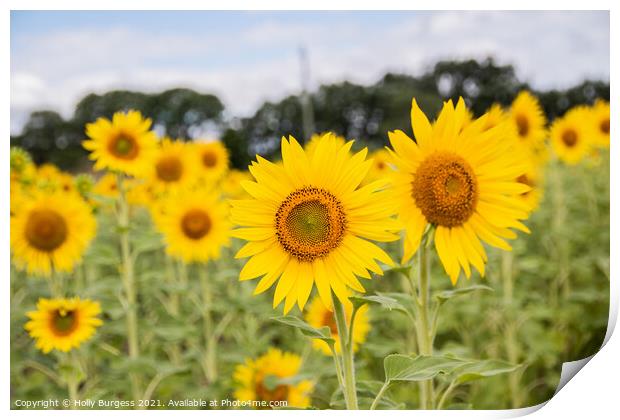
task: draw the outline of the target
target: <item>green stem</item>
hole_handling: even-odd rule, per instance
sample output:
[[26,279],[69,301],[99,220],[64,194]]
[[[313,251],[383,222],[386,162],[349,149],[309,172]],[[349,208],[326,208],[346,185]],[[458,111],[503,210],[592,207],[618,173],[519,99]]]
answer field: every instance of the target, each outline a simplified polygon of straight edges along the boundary
[[550,178],[552,193],[552,201],[554,217],[552,221],[552,228],[558,261],[558,273],[552,287],[550,300],[552,306],[558,306],[560,292],[565,299],[570,293],[569,268],[568,261],[569,253],[563,232],[566,223],[567,213],[565,193],[559,166],[557,160],[550,165]]
[[442,395],[437,406],[438,411],[439,410],[443,409],[443,407],[448,397],[456,386],[456,381],[452,381]]
[[[119,199],[118,200],[118,225],[120,232],[121,260],[122,264],[121,271],[126,301],[126,316],[128,339],[128,348],[129,358],[133,361],[139,358],[138,324],[137,323],[137,302],[134,272],[134,262],[131,254],[129,233],[130,223],[130,212],[129,205],[127,201],[123,175],[119,173],[118,178]],[[135,372],[130,374],[132,393],[134,400],[141,399],[140,384],[140,376]]]
[[[504,344],[508,361],[513,364],[517,364],[519,357],[519,350],[516,336],[515,319],[513,319],[514,312],[513,308],[514,302],[514,273],[513,266],[514,258],[512,252],[506,251],[502,251],[502,259],[501,268],[503,283],[503,298],[505,311],[509,314],[509,319],[506,320],[504,332]],[[521,402],[519,382],[520,372],[511,372],[509,375],[509,389],[512,409],[521,407]]]
[[[414,296],[418,311],[417,323],[416,328],[418,340],[419,355],[432,356],[433,352],[433,345],[432,328],[429,315],[430,307],[429,303],[430,299],[430,254],[427,249],[426,245],[422,245],[418,251],[418,282],[417,286],[418,292],[417,297]],[[433,409],[434,403],[434,386],[433,379],[420,382],[421,398],[421,409]]]
[[350,410],[358,410],[355,376],[355,371],[353,349],[348,340],[349,335],[344,308],[342,304],[332,292],[332,299],[334,303],[334,313],[337,326],[340,343],[343,368],[344,384],[343,393],[345,398],[346,408]]
[[199,267],[201,292],[202,296],[202,312],[204,332],[205,353],[204,354],[204,365],[205,375],[208,383],[212,383],[217,380],[217,341],[213,329],[213,322],[211,310],[212,304],[212,295],[208,277],[208,266],[205,264]]
[[375,410],[383,395],[388,388],[390,383],[386,382],[385,382],[380,390],[377,394],[370,407],[370,410]]

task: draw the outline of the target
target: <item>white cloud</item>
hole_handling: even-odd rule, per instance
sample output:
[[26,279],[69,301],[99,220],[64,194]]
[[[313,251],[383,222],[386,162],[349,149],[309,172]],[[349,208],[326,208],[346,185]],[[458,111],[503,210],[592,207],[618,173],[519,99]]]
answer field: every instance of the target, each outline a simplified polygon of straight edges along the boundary
[[28,112],[42,107],[56,109],[69,117],[77,101],[88,92],[120,88],[153,91],[179,86],[185,86],[218,94],[233,115],[249,115],[263,100],[277,100],[300,89],[300,70],[296,51],[301,44],[308,48],[313,86],[347,79],[360,83],[372,83],[388,70],[419,74],[438,59],[494,56],[502,63],[514,64],[520,77],[540,88],[564,87],[577,83],[586,77],[609,79],[609,21],[606,13],[554,12],[519,13],[499,12],[438,12],[405,15],[389,25],[369,25],[352,17],[337,26],[320,21],[304,22],[272,18],[246,28],[238,33],[199,37],[184,33],[150,33],[138,27],[114,27],[98,30],[92,29],[68,30],[42,35],[23,35],[19,49],[12,48],[11,111],[12,132],[19,131]]

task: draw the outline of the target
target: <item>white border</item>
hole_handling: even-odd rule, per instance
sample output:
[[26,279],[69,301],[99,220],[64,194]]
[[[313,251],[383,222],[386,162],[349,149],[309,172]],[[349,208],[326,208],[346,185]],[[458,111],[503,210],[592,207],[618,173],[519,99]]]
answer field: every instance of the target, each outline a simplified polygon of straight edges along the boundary
[[[10,136],[10,38],[10,10],[46,10],[51,8],[61,10],[195,10],[202,9],[225,10],[251,10],[260,5],[261,10],[350,10],[403,10],[407,9],[426,10],[496,10],[499,3],[487,0],[468,1],[466,9],[463,2],[442,0],[430,2],[399,0],[384,0],[380,2],[341,0],[336,3],[332,0],[297,1],[283,0],[231,0],[218,2],[194,0],[115,0],[99,1],[57,0],[53,2],[42,0],[9,0],[3,2],[0,30],[2,34],[2,78],[5,86],[0,123],[7,143]],[[611,413],[617,412],[617,382],[620,372],[620,363],[616,355],[620,354],[620,338],[612,334],[618,314],[618,267],[611,263],[611,300],[610,321],[605,345],[573,380],[569,381],[548,403],[535,407],[518,410],[465,411],[453,412],[392,411],[389,415],[404,418],[476,419],[517,417],[528,414],[534,419],[579,418],[590,416],[597,418],[609,418]],[[618,45],[614,40],[619,38],[619,18],[617,2],[598,0],[579,2],[572,0],[554,3],[537,0],[501,1],[505,10],[547,10],[559,5],[563,10],[611,10],[610,62],[611,66],[610,79],[618,74]],[[208,415],[226,419],[235,417],[306,418],[317,416],[348,418],[370,415],[370,412],[353,413],[338,411],[293,411],[284,410],[275,412],[235,411],[204,412],[200,411],[179,411],[172,414],[192,418],[203,418]],[[168,418],[172,413],[161,411],[136,412],[74,411],[49,411],[36,413],[12,410],[8,415],[18,418],[81,418],[106,419],[111,415],[120,418]],[[0,225],[1,237],[5,238],[2,246],[1,265],[5,273],[2,294],[3,319],[6,327],[10,319],[9,272],[9,219],[8,199],[2,199],[5,222]],[[4,328],[5,343],[0,349],[2,360],[2,376],[0,381],[6,411],[10,408],[10,373],[9,328]],[[9,197],[8,143],[0,149],[0,167],[4,174],[0,188],[1,197]],[[611,215],[617,207],[618,193],[616,189],[620,168],[611,164]],[[620,104],[618,89],[611,83],[612,118],[614,122],[620,121],[620,113],[614,104]],[[611,223],[611,255],[618,255],[618,224],[613,217]],[[612,161],[618,162],[618,131],[613,123],[611,157]]]

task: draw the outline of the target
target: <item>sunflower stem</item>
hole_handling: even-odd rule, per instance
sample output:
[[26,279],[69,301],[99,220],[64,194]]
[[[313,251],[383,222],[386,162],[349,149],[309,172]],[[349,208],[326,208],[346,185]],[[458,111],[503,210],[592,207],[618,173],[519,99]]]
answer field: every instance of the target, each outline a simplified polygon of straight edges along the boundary
[[[430,254],[426,245],[422,245],[418,251],[418,260],[417,285],[418,293],[414,298],[418,311],[416,330],[418,339],[418,349],[420,355],[432,356],[433,350],[431,332],[432,328],[429,315],[430,307],[429,303],[430,293]],[[433,379],[420,382],[421,400],[421,409],[433,409],[434,401],[434,388]]]
[[[131,254],[129,233],[130,217],[130,209],[127,201],[123,175],[119,173],[117,183],[119,191],[118,208],[118,225],[120,232],[121,259],[122,263],[121,270],[123,284],[127,302],[126,309],[126,315],[128,339],[128,351],[130,360],[135,362],[139,357],[139,349],[136,298],[136,289],[135,284],[133,259]],[[139,400],[142,394],[140,391],[140,376],[135,372],[131,372],[130,376],[133,400]]]
[[[513,307],[514,300],[513,291],[514,290],[513,255],[511,251],[502,251],[501,271],[503,280],[503,299],[504,307],[507,312],[509,317],[506,321],[504,332],[504,344],[508,361],[513,364],[518,364],[519,354],[518,343],[516,337],[516,332]],[[512,409],[521,407],[521,399],[519,391],[519,384],[520,372],[509,372],[509,390]]]
[[334,313],[337,326],[341,350],[344,383],[343,392],[345,398],[346,408],[350,410],[358,410],[355,376],[355,371],[353,350],[353,346],[349,344],[349,335],[344,308],[342,304],[332,292],[332,298],[334,306]]
[[370,407],[370,410],[375,410],[383,395],[388,388],[390,383],[386,381],[381,388],[377,394]]
[[212,304],[212,295],[208,277],[208,264],[203,264],[199,268],[202,299],[204,338],[205,351],[203,364],[207,381],[211,384],[217,380],[218,373],[217,370],[217,340],[213,330],[213,322],[211,310]]

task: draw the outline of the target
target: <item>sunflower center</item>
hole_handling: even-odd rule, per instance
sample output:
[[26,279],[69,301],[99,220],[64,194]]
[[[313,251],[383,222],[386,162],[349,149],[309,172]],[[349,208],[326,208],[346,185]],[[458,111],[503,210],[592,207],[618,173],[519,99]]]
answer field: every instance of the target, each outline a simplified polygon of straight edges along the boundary
[[197,240],[202,238],[210,231],[212,224],[211,219],[207,213],[203,210],[195,209],[187,212],[182,218],[181,225],[183,231],[186,236],[192,239]]
[[325,311],[322,324],[329,327],[332,335],[337,335],[338,333],[337,325],[335,319],[333,312],[329,311]]
[[478,186],[475,174],[470,165],[462,157],[450,152],[436,152],[424,160],[419,166],[414,176],[412,184],[412,195],[418,207],[429,222],[433,224],[449,227],[459,226],[468,220],[475,210],[478,197]]
[[77,326],[77,318],[75,312],[72,310],[58,309],[52,314],[51,323],[52,328],[56,334],[60,336],[64,336],[68,335],[74,331]]
[[287,400],[289,392],[289,387],[284,384],[277,385],[274,389],[270,389],[265,386],[264,381],[259,381],[256,385],[255,391],[257,400],[266,402],[285,401]]
[[562,140],[565,145],[570,148],[574,147],[577,143],[578,139],[577,133],[572,129],[568,129],[562,133]]
[[610,119],[608,118],[601,122],[599,127],[601,132],[608,135],[610,132]]
[[158,179],[159,179],[165,182],[174,182],[178,181],[181,177],[183,173],[183,166],[181,161],[178,157],[174,156],[169,156],[160,159],[156,164],[156,172]]
[[44,209],[46,210],[38,210],[31,212],[26,223],[25,234],[26,238],[30,245],[41,251],[50,252],[54,250],[64,243],[68,234],[66,221],[60,214],[52,210]]
[[131,136],[121,133],[110,142],[108,149],[111,154],[120,159],[130,160],[135,158],[138,155],[139,147],[136,140]]
[[217,157],[214,152],[209,151],[207,151],[202,154],[202,159],[203,165],[209,168],[212,168],[216,166],[217,162]]
[[323,189],[311,187],[304,187],[293,192],[284,200],[278,209],[275,217],[276,235],[280,243],[287,252],[301,261],[309,262],[326,255],[340,244],[346,228],[346,216],[339,200],[332,194]]
[[517,127],[518,133],[520,137],[526,137],[529,131],[529,121],[527,117],[521,114],[520,114],[516,116],[515,120]]

